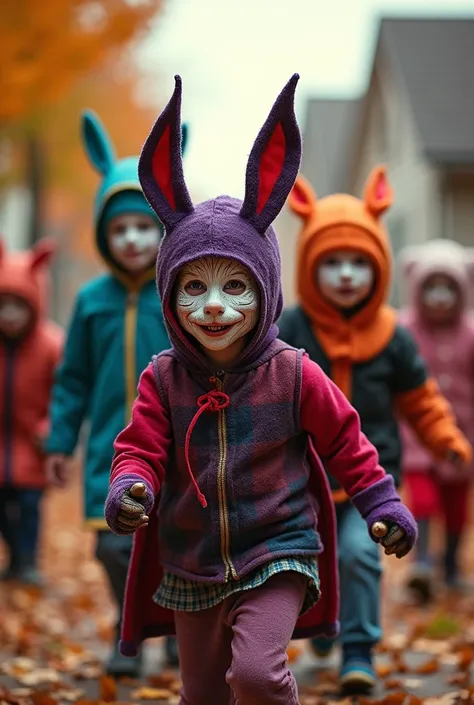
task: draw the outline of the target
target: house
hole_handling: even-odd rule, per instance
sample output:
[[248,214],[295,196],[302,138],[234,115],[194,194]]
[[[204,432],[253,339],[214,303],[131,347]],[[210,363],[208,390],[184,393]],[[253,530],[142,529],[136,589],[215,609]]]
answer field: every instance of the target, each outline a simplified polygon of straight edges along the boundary
[[[405,245],[439,237],[452,238],[466,245],[474,246],[474,19],[417,19],[386,18],[381,20],[367,92],[360,100],[333,101],[322,98],[309,101],[304,132],[304,154],[302,170],[321,196],[331,192],[345,191],[358,196],[362,193],[365,178],[376,163],[386,163],[396,200],[386,219],[395,254]],[[398,303],[400,293],[395,286],[393,302]]]

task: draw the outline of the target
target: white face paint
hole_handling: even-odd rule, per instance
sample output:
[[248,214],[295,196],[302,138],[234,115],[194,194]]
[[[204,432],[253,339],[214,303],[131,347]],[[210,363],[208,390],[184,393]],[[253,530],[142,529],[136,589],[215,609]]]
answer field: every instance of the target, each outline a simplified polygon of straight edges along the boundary
[[421,302],[423,305],[425,313],[433,322],[439,321],[440,322],[448,321],[458,309],[460,301],[460,292],[455,282],[449,277],[442,274],[430,276],[424,283],[421,292]]
[[236,260],[232,259],[206,257],[189,263],[179,272],[176,302],[177,317],[183,329],[197,339],[200,344],[210,351],[222,351],[238,341],[255,327],[258,319],[260,297],[258,287],[250,271]]
[[18,297],[11,295],[5,294],[0,296],[0,329],[5,335],[12,336],[18,335],[27,327],[31,320],[32,314],[30,307]]
[[321,260],[316,270],[316,280],[322,294],[334,306],[345,309],[352,308],[369,296],[375,280],[375,271],[370,259],[357,251],[347,250],[342,250],[326,256]]
[[109,249],[113,259],[131,273],[139,273],[152,266],[157,255],[161,235],[161,231],[155,220],[150,216],[130,213],[114,217],[108,224],[107,234]]

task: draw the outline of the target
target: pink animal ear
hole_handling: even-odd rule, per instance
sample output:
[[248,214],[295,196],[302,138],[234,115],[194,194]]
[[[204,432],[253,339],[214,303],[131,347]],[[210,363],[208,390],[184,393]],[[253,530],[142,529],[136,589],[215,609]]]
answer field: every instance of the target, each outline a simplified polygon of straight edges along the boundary
[[288,198],[288,204],[291,210],[302,219],[306,221],[316,209],[317,197],[310,183],[300,174],[299,174],[292,189]]
[[41,240],[33,247],[32,252],[31,262],[30,266],[33,271],[49,265],[52,260],[57,249],[56,243],[51,238],[45,238]]
[[364,195],[364,201],[369,211],[377,218],[393,204],[393,191],[388,181],[386,174],[386,167],[379,165],[373,169],[368,178],[365,186]]

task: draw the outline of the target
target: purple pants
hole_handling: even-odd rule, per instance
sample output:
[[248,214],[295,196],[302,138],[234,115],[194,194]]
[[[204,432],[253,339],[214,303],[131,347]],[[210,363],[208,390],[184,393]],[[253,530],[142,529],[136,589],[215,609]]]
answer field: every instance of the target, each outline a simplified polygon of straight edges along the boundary
[[180,705],[241,705],[298,705],[297,685],[287,663],[286,651],[302,606],[307,585],[307,578],[295,572],[284,572],[271,577],[260,587],[231,595],[213,608],[194,612],[174,612],[179,651],[181,677],[183,682]]

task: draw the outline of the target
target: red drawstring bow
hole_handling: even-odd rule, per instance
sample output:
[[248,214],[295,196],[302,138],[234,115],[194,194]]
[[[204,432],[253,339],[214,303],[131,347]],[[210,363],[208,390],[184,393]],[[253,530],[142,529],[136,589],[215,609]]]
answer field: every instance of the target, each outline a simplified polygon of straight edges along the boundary
[[223,392],[217,390],[213,390],[197,398],[198,410],[194,416],[187,430],[185,441],[185,458],[189,474],[192,482],[196,490],[198,499],[201,505],[205,508],[207,507],[207,501],[205,497],[201,492],[193,473],[190,463],[189,455],[191,436],[195,426],[200,416],[206,411],[217,412],[229,406],[230,400],[229,396]]

